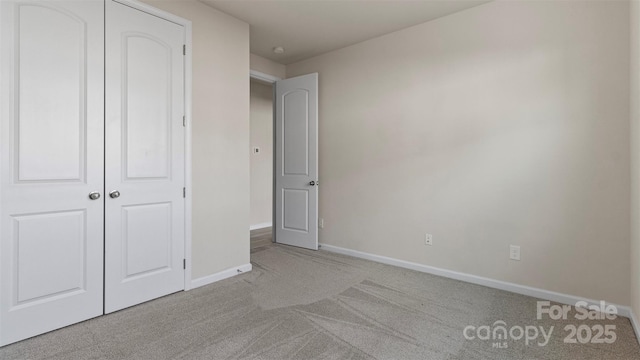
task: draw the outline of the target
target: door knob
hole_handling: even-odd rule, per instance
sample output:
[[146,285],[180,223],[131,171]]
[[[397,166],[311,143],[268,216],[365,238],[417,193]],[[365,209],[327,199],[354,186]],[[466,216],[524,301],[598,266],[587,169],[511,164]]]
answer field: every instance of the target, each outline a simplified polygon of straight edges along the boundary
[[319,182],[315,181],[311,181],[309,184],[310,186],[314,186],[319,185]]
[[109,196],[113,199],[118,198],[120,196],[120,192],[116,190],[109,192]]
[[99,192],[91,192],[90,194],[89,192],[89,197],[91,200],[95,200],[99,199],[101,195],[100,194]]

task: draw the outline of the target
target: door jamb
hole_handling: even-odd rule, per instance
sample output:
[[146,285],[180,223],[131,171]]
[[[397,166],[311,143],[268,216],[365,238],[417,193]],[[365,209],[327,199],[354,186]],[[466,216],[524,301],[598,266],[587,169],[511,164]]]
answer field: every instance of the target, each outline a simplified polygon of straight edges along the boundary
[[282,80],[281,78],[258,71],[254,70],[250,70],[250,78],[253,79],[259,80],[270,84],[275,84],[276,81]]
[[185,36],[184,43],[186,46],[185,52],[184,75],[185,148],[184,151],[185,161],[185,211],[184,256],[185,260],[184,283],[184,290],[187,291],[192,288],[192,145],[192,49],[192,22],[183,18],[141,2],[137,0],[106,0],[116,2],[133,8],[174,23],[184,27],[185,31]]
[[[272,85],[272,106],[273,110],[272,117],[272,129],[275,130],[276,120],[275,108],[276,94],[275,90],[276,82],[283,79],[279,77],[271,75],[251,69],[249,74],[251,79],[258,80]],[[275,177],[276,165],[275,151],[272,151],[272,242],[275,243],[276,239],[274,228],[276,224],[276,207],[275,203],[276,189]],[[276,131],[272,131],[273,135],[272,142],[272,146],[275,150]]]

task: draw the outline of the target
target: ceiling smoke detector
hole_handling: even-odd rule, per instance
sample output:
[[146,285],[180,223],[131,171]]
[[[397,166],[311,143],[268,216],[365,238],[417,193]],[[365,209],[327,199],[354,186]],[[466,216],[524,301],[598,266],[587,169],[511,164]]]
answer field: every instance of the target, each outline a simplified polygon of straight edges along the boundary
[[285,50],[283,47],[279,46],[273,48],[273,52],[277,54],[282,54],[286,51]]

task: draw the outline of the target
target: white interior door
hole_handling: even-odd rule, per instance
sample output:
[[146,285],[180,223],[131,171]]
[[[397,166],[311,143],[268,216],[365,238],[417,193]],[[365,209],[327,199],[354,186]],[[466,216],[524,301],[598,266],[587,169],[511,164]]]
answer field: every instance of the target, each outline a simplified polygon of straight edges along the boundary
[[184,289],[184,234],[185,227],[183,190],[185,175],[184,147],[185,130],[183,126],[184,104],[184,64],[183,47],[186,32],[182,26],[113,1],[107,0],[106,53],[106,160],[105,291],[105,312],[111,312]]
[[103,197],[93,200],[88,197],[90,192],[103,193],[103,105],[104,7],[100,1],[4,1],[0,2],[1,46],[0,95],[2,105],[0,117],[0,346],[103,314]]
[[318,147],[317,134],[318,74],[316,73],[275,82],[275,192],[274,196],[275,202],[274,225],[276,242],[316,250],[318,249]]

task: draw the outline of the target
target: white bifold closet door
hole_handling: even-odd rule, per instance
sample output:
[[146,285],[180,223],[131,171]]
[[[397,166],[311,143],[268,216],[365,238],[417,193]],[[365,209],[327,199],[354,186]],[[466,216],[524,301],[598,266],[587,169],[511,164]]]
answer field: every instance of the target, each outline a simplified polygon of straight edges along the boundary
[[0,346],[4,345],[184,289],[185,200],[183,194],[185,176],[184,81],[184,27],[117,2],[48,0],[42,1],[0,0],[1,39],[0,88]]
[[93,200],[88,197],[90,192],[103,193],[103,157],[104,3],[95,1],[66,1],[24,2],[1,0],[0,5],[1,41],[0,128],[0,346],[103,314],[103,197]]
[[183,47],[185,34],[182,26],[113,1],[107,1],[106,52],[106,106],[105,247],[105,312],[111,312],[184,289],[184,184],[185,172],[184,149],[185,129],[183,125],[184,105],[184,62]]

